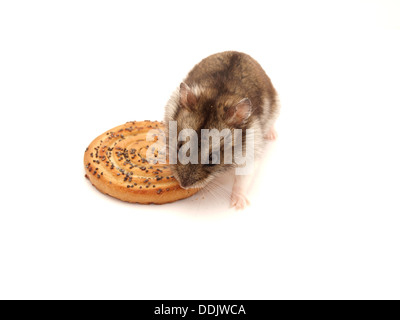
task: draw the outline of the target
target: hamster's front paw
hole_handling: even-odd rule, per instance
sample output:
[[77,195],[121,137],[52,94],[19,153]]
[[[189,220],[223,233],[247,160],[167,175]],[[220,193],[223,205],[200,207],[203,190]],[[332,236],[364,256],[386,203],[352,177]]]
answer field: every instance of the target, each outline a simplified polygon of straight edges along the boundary
[[235,209],[239,210],[243,209],[250,204],[250,203],[245,194],[241,192],[232,192],[231,197],[231,203],[230,208],[235,207]]

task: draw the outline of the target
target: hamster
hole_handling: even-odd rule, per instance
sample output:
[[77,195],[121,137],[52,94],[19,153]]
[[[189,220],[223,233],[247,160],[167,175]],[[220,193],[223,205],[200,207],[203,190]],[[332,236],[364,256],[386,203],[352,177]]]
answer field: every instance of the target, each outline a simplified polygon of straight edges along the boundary
[[[172,95],[166,106],[164,119],[167,127],[167,137],[170,121],[176,121],[178,134],[182,129],[192,129],[200,136],[201,129],[233,130],[240,129],[244,132],[253,128],[255,159],[259,158],[265,144],[265,139],[274,140],[276,136],[274,124],[279,112],[279,103],[277,93],[269,78],[258,62],[248,55],[244,53],[233,51],[226,51],[209,56],[194,66],[187,76]],[[224,164],[222,149],[220,155],[220,163],[196,164],[191,163],[182,164],[178,160],[176,164],[171,164],[171,169],[182,188],[191,188],[204,187],[216,177],[226,172],[234,174],[233,168],[236,164]],[[235,175],[231,196],[231,206],[241,209],[249,204],[246,194],[249,180],[246,176]],[[168,143],[167,148],[173,152],[178,152],[183,142]],[[242,139],[244,151],[246,148],[246,139]],[[199,148],[199,159],[201,157]]]

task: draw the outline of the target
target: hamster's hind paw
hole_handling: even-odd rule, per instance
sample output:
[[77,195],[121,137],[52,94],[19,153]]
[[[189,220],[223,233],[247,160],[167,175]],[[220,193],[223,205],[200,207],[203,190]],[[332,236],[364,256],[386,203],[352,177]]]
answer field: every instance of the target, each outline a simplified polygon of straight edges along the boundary
[[264,139],[269,140],[276,140],[278,136],[277,132],[275,128],[276,127],[271,127],[268,132],[264,134]]
[[231,202],[230,206],[231,208],[233,207],[237,210],[241,210],[245,208],[246,206],[250,205],[250,203],[246,196],[242,193],[234,192],[232,192],[231,197]]

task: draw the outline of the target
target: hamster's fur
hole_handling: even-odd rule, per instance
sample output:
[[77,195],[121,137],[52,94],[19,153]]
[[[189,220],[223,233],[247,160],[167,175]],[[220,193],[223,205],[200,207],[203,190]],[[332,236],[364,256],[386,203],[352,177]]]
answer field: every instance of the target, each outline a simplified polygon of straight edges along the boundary
[[[279,112],[279,103],[277,93],[272,84],[270,79],[257,61],[247,54],[234,51],[227,51],[211,55],[195,65],[184,80],[172,95],[165,108],[165,121],[168,129],[169,121],[177,121],[178,134],[182,129],[189,128],[195,130],[200,137],[200,129],[214,129],[222,130],[227,128],[233,132],[234,129],[240,129],[244,132],[248,129],[254,129],[255,156],[259,158],[264,146],[264,137],[274,137],[274,124]],[[182,164],[170,165],[175,176],[183,188],[202,187],[222,172],[228,171],[233,166],[223,164],[223,152],[221,152],[221,163],[214,165],[190,164]],[[243,149],[245,149],[245,139],[243,139]]]

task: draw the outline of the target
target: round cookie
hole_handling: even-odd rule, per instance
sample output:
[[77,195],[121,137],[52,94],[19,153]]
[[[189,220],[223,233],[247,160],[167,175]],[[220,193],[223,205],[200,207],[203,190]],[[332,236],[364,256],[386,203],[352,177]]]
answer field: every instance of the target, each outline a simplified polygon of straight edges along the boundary
[[[159,122],[143,121],[139,122],[127,122],[108,131],[97,137],[86,150],[84,156],[84,163],[86,176],[99,191],[121,200],[134,203],[151,204],[162,204],[172,202],[189,197],[200,189],[184,189],[180,187],[179,183],[173,176],[168,164],[161,162],[166,162],[165,152],[159,147],[166,146],[159,141],[156,133],[164,129],[163,123]],[[152,141],[147,141],[149,130],[154,130],[149,135]],[[147,154],[153,155],[149,158]]]

